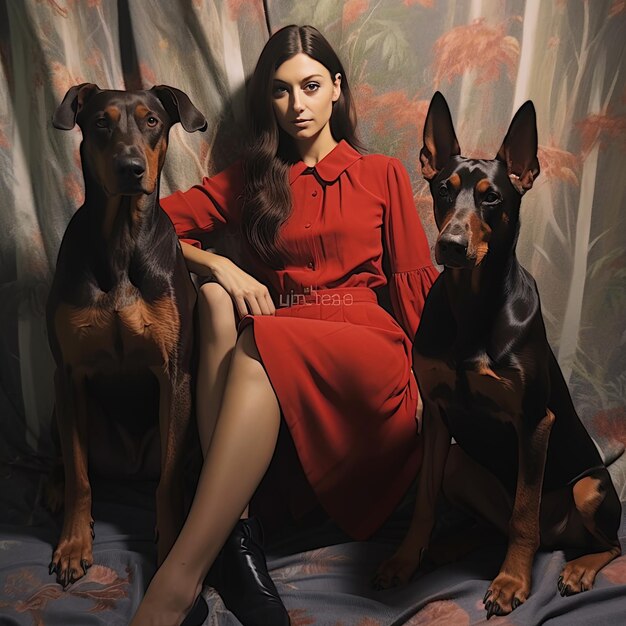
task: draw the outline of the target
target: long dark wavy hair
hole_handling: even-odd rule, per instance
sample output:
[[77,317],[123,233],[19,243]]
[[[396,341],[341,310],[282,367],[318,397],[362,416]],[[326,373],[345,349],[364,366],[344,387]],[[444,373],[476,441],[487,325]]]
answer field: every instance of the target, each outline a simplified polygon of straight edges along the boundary
[[355,134],[356,114],[345,71],[337,55],[329,43],[317,29],[308,25],[303,26],[289,25],[276,32],[268,41],[262,51],[248,86],[247,106],[249,126],[248,133],[249,141],[243,157],[244,177],[242,228],[243,234],[261,259],[274,269],[283,268],[284,253],[280,245],[279,229],[287,219],[292,209],[288,174],[289,166],[299,160],[294,140],[278,126],[272,105],[273,75],[280,65],[299,53],[303,53],[325,66],[333,79],[337,73],[341,74],[341,92],[338,100],[334,103],[330,121],[330,128],[333,138],[337,141],[344,139],[356,149],[363,149]]

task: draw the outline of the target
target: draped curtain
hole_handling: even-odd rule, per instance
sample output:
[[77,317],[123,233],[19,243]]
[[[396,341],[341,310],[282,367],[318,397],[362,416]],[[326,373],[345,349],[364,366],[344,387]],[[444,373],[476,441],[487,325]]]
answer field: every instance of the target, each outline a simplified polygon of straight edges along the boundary
[[185,91],[210,122],[206,133],[187,134],[178,126],[172,129],[161,189],[162,195],[187,187],[228,164],[240,150],[244,117],[245,83],[269,34],[287,23],[313,24],[326,35],[343,60],[358,106],[360,135],[369,150],[400,157],[411,175],[417,207],[432,244],[436,234],[427,186],[421,177],[418,159],[424,118],[432,93],[439,88],[449,102],[463,154],[491,158],[496,154],[513,113],[526,99],[533,99],[538,116],[540,176],[523,201],[518,257],[537,279],[549,338],[560,362],[581,416],[610,459],[617,457],[626,441],[626,259],[625,218],[626,96],[624,54],[626,3],[622,0],[540,2],[536,0],[348,0],[292,1],[278,0],[0,0],[0,462],[38,465],[51,455],[50,423],[53,413],[53,364],[47,343],[44,308],[60,241],[67,223],[84,196],[79,157],[80,132],[53,130],[49,119],[70,85],[95,81],[101,88],[132,89],[167,83]]

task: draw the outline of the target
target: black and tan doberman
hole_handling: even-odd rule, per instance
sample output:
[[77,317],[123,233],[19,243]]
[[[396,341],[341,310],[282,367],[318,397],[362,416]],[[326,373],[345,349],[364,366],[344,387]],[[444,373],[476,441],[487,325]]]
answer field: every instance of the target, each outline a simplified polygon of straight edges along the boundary
[[556,358],[548,344],[535,280],[515,259],[521,199],[539,173],[535,109],[530,101],[519,107],[495,160],[462,158],[446,101],[438,91],[433,97],[426,119],[421,160],[424,177],[429,181],[439,233],[435,249],[437,262],[445,267],[428,296],[414,344],[414,366],[424,404],[423,434],[424,459],[418,480],[416,507],[408,534],[395,554],[380,566],[375,582],[382,588],[407,581],[418,566],[423,549],[427,549],[434,520],[435,499],[442,484],[452,436],[456,440],[455,455],[457,501],[487,518],[509,536],[506,558],[483,598],[488,616],[507,614],[526,600],[530,592],[532,563],[538,546],[580,548],[582,556],[566,563],[557,584],[562,596],[590,589],[599,570],[621,553],[617,533],[620,522],[621,504],[595,445],[577,415]]
[[191,375],[193,348],[193,316],[196,294],[171,222],[159,205],[159,181],[171,126],[179,121],[187,132],[206,129],[206,120],[182,91],[164,85],[137,92],[105,90],[87,83],[71,87],[53,116],[53,126],[66,131],[79,124],[83,137],[80,149],[85,185],[85,201],[70,220],[61,244],[47,308],[49,342],[55,361],[55,407],[65,474],[65,508],[63,528],[49,568],[63,587],[82,577],[92,562],[93,529],[91,488],[88,473],[90,407],[100,403],[113,410],[131,398],[128,389],[151,382],[151,388],[158,396],[158,427],[161,441],[160,478],[156,494],[156,515],[159,563],[164,559],[178,533],[184,517],[181,482],[186,443],[192,423]]

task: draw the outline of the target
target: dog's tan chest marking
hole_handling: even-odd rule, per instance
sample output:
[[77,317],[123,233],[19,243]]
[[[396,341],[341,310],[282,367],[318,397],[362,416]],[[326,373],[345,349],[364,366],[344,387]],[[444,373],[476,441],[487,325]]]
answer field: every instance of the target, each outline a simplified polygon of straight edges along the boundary
[[112,358],[117,361],[139,356],[156,365],[166,365],[175,354],[180,327],[180,318],[173,297],[168,294],[151,303],[144,301],[137,289],[128,282],[109,293],[103,293],[95,303],[86,307],[78,307],[63,303],[58,307],[55,317],[55,327],[65,362],[72,365],[94,365],[102,358]]
[[[523,395],[519,390],[516,371],[512,369],[502,370],[499,374],[494,371],[487,358],[480,358],[458,371],[443,360],[423,357],[416,354],[414,358],[414,365],[421,391],[430,400],[441,405],[444,409],[461,408],[467,413],[468,419],[473,419],[473,409],[503,422],[518,422],[522,415],[521,399]],[[464,379],[462,392],[460,377]],[[471,409],[467,409],[467,400],[469,400]]]
[[156,346],[162,363],[167,364],[170,358],[176,351],[180,327],[180,318],[173,297],[166,295],[151,303],[147,303],[142,299],[138,299],[132,304],[119,310],[117,314],[121,323],[120,333],[126,351],[141,350],[145,348],[146,344]]

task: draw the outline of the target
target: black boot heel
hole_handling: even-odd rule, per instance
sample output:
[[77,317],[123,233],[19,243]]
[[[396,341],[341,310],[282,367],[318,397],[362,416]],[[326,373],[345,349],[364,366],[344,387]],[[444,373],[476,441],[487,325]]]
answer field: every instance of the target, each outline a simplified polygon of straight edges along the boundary
[[263,535],[260,522],[255,518],[239,520],[223,547],[204,582],[213,587],[220,595],[227,609],[233,613],[244,626],[290,626],[289,615],[268,572],[266,560],[262,545]]

